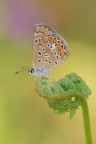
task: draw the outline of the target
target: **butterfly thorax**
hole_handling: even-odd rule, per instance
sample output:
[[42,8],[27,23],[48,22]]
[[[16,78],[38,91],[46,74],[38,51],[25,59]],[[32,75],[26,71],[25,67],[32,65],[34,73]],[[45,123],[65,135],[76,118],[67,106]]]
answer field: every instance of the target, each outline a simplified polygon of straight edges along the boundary
[[30,74],[35,76],[36,77],[42,77],[40,76],[44,77],[42,76],[48,76],[49,72],[47,69],[42,69],[44,68],[39,69],[35,69],[33,68],[27,71],[31,72],[30,73]]

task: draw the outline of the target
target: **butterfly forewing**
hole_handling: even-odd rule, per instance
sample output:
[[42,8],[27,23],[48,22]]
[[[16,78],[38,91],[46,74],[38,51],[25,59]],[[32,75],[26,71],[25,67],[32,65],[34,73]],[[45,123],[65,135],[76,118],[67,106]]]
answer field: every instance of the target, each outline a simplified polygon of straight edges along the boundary
[[65,41],[62,37],[49,27],[45,25],[41,24],[39,24],[35,26],[33,38],[33,46],[32,50],[33,48],[32,55],[32,61],[34,69],[48,69],[49,71],[57,66],[67,58],[69,54],[68,47]]

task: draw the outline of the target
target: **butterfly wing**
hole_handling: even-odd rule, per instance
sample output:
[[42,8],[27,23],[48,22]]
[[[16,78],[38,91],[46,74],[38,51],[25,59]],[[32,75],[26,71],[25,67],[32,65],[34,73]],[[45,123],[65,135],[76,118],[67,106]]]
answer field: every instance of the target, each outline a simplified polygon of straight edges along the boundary
[[42,24],[37,24],[39,25],[36,25],[34,29],[33,42],[32,61],[34,70],[35,69],[48,69],[49,71],[57,66],[62,62],[68,57],[69,53],[68,47],[64,39],[52,29],[51,28],[47,26]]

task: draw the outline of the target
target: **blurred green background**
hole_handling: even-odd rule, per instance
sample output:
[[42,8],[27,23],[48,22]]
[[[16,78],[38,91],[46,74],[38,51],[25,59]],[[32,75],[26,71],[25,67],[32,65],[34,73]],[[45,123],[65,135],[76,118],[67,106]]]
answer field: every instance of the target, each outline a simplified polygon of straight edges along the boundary
[[35,82],[33,77],[26,72],[15,75],[14,72],[20,70],[22,66],[32,66],[32,36],[34,25],[38,23],[44,23],[52,27],[61,35],[65,38],[69,46],[70,51],[70,55],[68,59],[62,64],[51,72],[52,77],[56,80],[58,80],[71,72],[75,72],[84,79],[89,86],[92,90],[92,95],[88,101],[90,116],[91,126],[94,144],[96,143],[96,87],[96,33],[96,0],[86,0],[82,1],[76,0],[54,0],[56,1],[51,0],[47,1],[41,0],[7,0],[3,1],[1,0],[0,3],[0,84],[0,138],[0,144],[64,144],[85,144],[85,139],[83,125],[82,114],[81,107],[71,121],[68,114],[66,114],[61,116],[55,115],[51,109],[50,110],[48,106],[46,101],[38,96],[35,91]]

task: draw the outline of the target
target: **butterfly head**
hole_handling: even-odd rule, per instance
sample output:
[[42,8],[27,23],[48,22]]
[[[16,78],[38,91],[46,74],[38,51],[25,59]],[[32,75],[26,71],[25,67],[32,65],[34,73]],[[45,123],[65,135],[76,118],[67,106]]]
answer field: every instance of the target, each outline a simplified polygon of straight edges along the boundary
[[22,72],[27,71],[32,75],[34,75],[35,79],[37,77],[41,77],[48,76],[49,75],[49,71],[50,70],[41,68],[37,69],[26,67],[22,67],[22,70],[15,72],[15,74],[18,74]]
[[30,73],[30,74],[35,76],[36,77],[42,77],[40,76],[44,77],[42,76],[48,76],[49,75],[49,71],[46,69],[40,68],[42,69],[36,69],[32,68],[27,71]]
[[34,75],[34,68],[32,68],[27,71],[32,75]]

